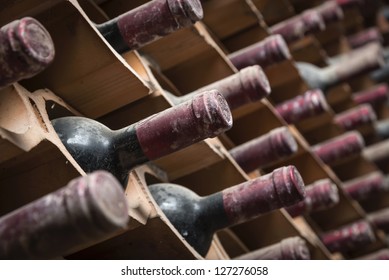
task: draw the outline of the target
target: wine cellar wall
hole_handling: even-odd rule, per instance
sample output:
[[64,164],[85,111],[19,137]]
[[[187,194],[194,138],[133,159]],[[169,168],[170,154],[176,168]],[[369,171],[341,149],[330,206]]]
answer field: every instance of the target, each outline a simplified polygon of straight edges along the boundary
[[356,259],[389,259],[389,69],[388,59],[389,9],[388,1],[348,0],[150,0],[21,0],[17,1],[1,1],[0,22],[0,259],[198,259],[219,260],[242,259],[302,259],[325,260]]

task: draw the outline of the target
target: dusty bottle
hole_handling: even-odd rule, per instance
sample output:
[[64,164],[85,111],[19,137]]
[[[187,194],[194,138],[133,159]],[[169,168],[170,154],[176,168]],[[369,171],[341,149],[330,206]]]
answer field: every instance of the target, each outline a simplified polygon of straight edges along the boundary
[[116,131],[112,131],[97,121],[82,117],[66,117],[53,120],[52,124],[62,142],[84,171],[89,172],[100,169],[110,171],[123,185],[127,182],[128,171],[138,165],[181,149],[209,137],[213,137],[232,127],[232,116],[227,103],[222,95],[216,91],[210,91],[196,96],[193,100],[162,111],[136,123]]
[[377,117],[374,110],[370,104],[362,104],[338,114],[334,118],[334,123],[342,128],[347,131],[352,130],[364,125],[368,124],[372,124],[376,121]]
[[362,154],[364,158],[374,163],[378,164],[382,164],[388,162],[389,158],[389,139],[387,139],[382,141],[375,144],[369,146],[364,149],[363,150]]
[[369,77],[376,83],[385,83],[389,82],[389,66],[387,63],[385,66],[372,72]]
[[0,88],[1,88],[23,79],[29,78],[39,73],[43,70],[53,61],[55,54],[54,44],[48,31],[35,19],[28,17],[21,18],[23,19],[13,21],[0,28]]
[[207,252],[211,243],[214,233],[218,230],[250,220],[260,215],[285,206],[293,204],[304,198],[304,184],[300,175],[294,165],[277,169],[271,173],[226,189],[222,191],[203,197],[200,197],[189,189],[175,184],[156,184],[148,186],[155,201],[170,221],[190,245],[198,252],[204,256]]
[[382,139],[388,139],[389,137],[389,119],[381,119],[383,120],[376,121],[374,124],[374,130],[376,134],[377,135]]
[[363,104],[367,103],[373,105],[377,105],[388,102],[389,96],[389,88],[387,84],[382,83],[382,84],[377,85],[366,90],[361,91],[353,94],[352,97],[353,101],[358,104]]
[[231,155],[240,166],[247,173],[259,168],[263,168],[272,164],[297,152],[298,147],[297,143],[287,127],[282,127],[271,130],[269,133],[253,139],[234,148],[229,151]]
[[313,33],[324,30],[325,26],[324,20],[319,12],[312,9],[309,9],[298,15],[281,22],[274,25],[269,29],[271,34],[279,34],[284,38],[286,42],[291,43],[297,40],[302,39],[305,35]]
[[374,212],[369,213],[367,216],[367,218],[371,224],[375,226],[377,228],[385,232],[385,233],[389,233],[389,208],[385,208]]
[[122,53],[126,51],[137,49],[160,38],[176,31],[181,28],[188,27],[203,18],[203,11],[200,0],[153,0],[123,14],[102,24],[97,24],[96,27],[117,52]]
[[265,73],[260,66],[256,65],[247,67],[241,70],[237,73],[203,87],[183,96],[178,97],[168,92],[165,92],[176,106],[193,98],[202,92],[214,89],[223,94],[231,110],[236,109],[251,102],[255,102],[269,95],[271,91],[270,85]]
[[369,197],[374,194],[385,192],[389,191],[389,178],[385,177],[381,172],[375,171],[351,180],[344,182],[342,187],[345,192],[352,198],[358,201],[361,201]]
[[303,238],[295,236],[297,237],[284,238],[281,242],[262,248],[234,258],[234,259],[239,260],[310,260],[310,251],[305,240]]
[[382,44],[383,42],[383,37],[381,33],[377,27],[372,27],[359,32],[358,33],[348,37],[347,40],[351,48],[355,49],[372,42],[376,42]]
[[382,46],[377,43],[370,43],[366,45],[350,52],[337,59],[335,63],[323,68],[320,68],[312,64],[304,62],[297,62],[296,66],[302,79],[312,88],[318,88],[324,91],[345,81],[383,66]]
[[331,23],[340,21],[344,18],[344,14],[343,11],[339,5],[336,1],[328,1],[321,4],[321,5],[314,8],[319,13],[323,19],[326,25]]
[[343,253],[356,250],[362,247],[372,243],[376,240],[373,230],[368,222],[364,221],[360,221],[347,225],[335,230],[325,233],[321,235],[321,239],[323,243],[328,249],[331,253],[338,252]]
[[285,101],[282,103],[278,104],[275,108],[278,114],[289,124],[295,124],[302,120],[307,119],[311,117],[316,116],[324,112],[329,110],[329,106],[326,100],[322,91],[317,89],[318,90],[310,90],[301,95],[289,100]]
[[119,183],[110,173],[103,171],[97,171],[87,176],[77,178],[71,181],[64,187],[24,206],[0,218],[0,259],[48,259],[63,256],[73,252],[85,245],[89,246],[100,241],[125,228],[129,219],[125,196]]
[[389,260],[389,249],[382,249],[378,251],[377,251],[359,258],[357,259],[362,260]]
[[317,181],[310,185],[306,186],[306,195],[304,200],[286,208],[287,212],[293,217],[295,217],[329,208],[335,205],[339,202],[339,195],[338,190],[335,184],[333,184],[331,180],[327,179],[323,179]]
[[270,66],[287,60],[291,58],[291,55],[288,47],[285,41],[281,35],[272,35],[259,42],[246,47],[228,55],[228,57],[237,69],[242,69],[249,66],[255,65],[259,65],[263,68],[266,68]]
[[343,158],[349,157],[355,155],[360,154],[365,144],[363,138],[360,133],[356,131],[345,133],[337,137],[328,140],[318,144],[312,147],[313,153],[317,155],[324,163],[331,164]]

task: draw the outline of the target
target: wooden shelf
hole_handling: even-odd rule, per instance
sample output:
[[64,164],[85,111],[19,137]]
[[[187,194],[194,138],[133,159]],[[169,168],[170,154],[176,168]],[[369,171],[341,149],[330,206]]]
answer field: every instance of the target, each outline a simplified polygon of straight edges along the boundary
[[[320,234],[366,217],[366,211],[389,206],[389,198],[385,196],[359,204],[343,193],[342,182],[379,169],[389,173],[388,165],[376,167],[360,156],[327,166],[311,152],[310,146],[344,133],[333,122],[334,115],[355,106],[351,96],[352,92],[372,85],[371,81],[365,78],[335,87],[326,96],[332,110],[311,119],[289,126],[277,114],[273,106],[304,93],[308,89],[294,65],[294,61],[306,61],[324,67],[327,54],[332,55],[349,50],[342,33],[360,29],[364,25],[359,13],[356,9],[347,12],[345,20],[314,36],[309,36],[289,46],[293,59],[265,68],[272,88],[270,98],[246,105],[233,111],[234,127],[217,138],[207,139],[182,150],[131,170],[125,191],[131,219],[126,229],[116,235],[63,258],[72,259],[228,259],[270,245],[292,236],[299,236],[307,240],[313,259],[349,259],[387,246],[381,232],[376,232],[377,242],[351,255],[330,254],[319,239]],[[8,1],[0,12],[0,25],[26,15],[36,17],[51,33],[56,49],[55,61],[49,68],[36,76],[0,90],[0,179],[1,191],[0,216],[65,185],[72,179],[86,174],[67,151],[56,134],[50,121],[61,116],[78,115],[95,119],[112,129],[119,129],[173,106],[166,91],[180,96],[238,72],[225,55],[269,37],[268,27],[320,2],[292,0],[248,0],[202,1],[205,14],[203,21],[162,38],[135,51],[118,54],[98,32],[95,25],[144,4],[149,0],[117,0],[103,1],[99,4],[86,0],[24,0],[20,1]],[[209,195],[286,165],[295,165],[307,185],[319,179],[329,178],[339,188],[340,203],[329,209],[292,219],[284,209],[274,211],[250,221],[218,232],[207,255],[203,258],[189,245],[169,221],[154,201],[148,189],[149,184],[157,182],[171,182],[184,185],[202,196]],[[299,145],[297,153],[268,167],[246,174],[231,157],[227,150],[282,126],[288,127]],[[382,118],[389,116],[387,109],[376,108]]]

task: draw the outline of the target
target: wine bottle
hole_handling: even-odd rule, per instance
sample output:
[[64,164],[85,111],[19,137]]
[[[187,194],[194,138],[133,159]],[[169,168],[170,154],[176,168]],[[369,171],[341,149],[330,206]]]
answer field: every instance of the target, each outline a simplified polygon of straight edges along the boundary
[[357,250],[369,244],[373,243],[376,239],[373,230],[368,222],[364,221],[358,221],[335,230],[330,231],[321,235],[321,239],[323,243],[327,248],[332,253],[336,252],[347,253],[347,252]]
[[270,131],[269,133],[253,139],[234,148],[229,151],[231,155],[243,170],[248,173],[256,169],[265,167],[275,163],[276,162],[297,152],[298,146],[293,136],[287,127],[280,127]]
[[385,208],[374,212],[369,213],[367,216],[368,221],[377,228],[385,232],[385,233],[389,233],[389,208]]
[[162,37],[172,33],[181,28],[188,27],[203,18],[203,9],[199,0],[152,0],[140,6],[102,24],[97,24],[96,27],[99,31],[117,52],[122,53],[131,50],[137,49]]
[[389,47],[385,47],[382,53],[384,60],[385,63],[383,67],[372,72],[369,77],[376,83],[388,83],[389,79]]
[[383,42],[383,37],[381,33],[377,27],[372,27],[367,29],[366,29],[359,32],[347,38],[347,41],[349,45],[352,49],[355,49],[372,42],[376,42],[382,44]]
[[333,184],[331,180],[327,179],[323,179],[317,181],[310,185],[306,186],[306,194],[304,200],[286,208],[287,212],[293,217],[296,217],[304,214],[308,214],[314,212],[330,208],[335,205],[339,202],[339,195],[338,190],[335,184]]
[[169,96],[169,99],[176,105],[186,102],[202,92],[214,89],[223,94],[231,110],[236,109],[251,102],[255,102],[269,95],[271,91],[270,85],[266,75],[260,66],[256,65],[247,67],[232,75],[203,87],[183,96],[178,97],[168,92],[164,92]]
[[331,164],[341,159],[349,157],[355,155],[360,154],[365,144],[363,138],[360,133],[356,131],[352,131],[333,138],[325,141],[314,146],[312,148],[313,153],[317,155],[323,162],[327,164]]
[[339,58],[337,58],[336,62],[324,68],[320,68],[312,64],[304,62],[296,62],[296,66],[301,77],[311,88],[318,88],[324,91],[328,90],[330,88],[357,76],[368,72],[383,66],[382,46],[377,43],[370,43],[355,50],[353,50]]
[[310,260],[310,251],[306,242],[303,238],[297,236],[293,237],[286,238],[275,244],[244,254],[233,259],[237,260]]
[[362,201],[374,194],[385,192],[389,191],[389,178],[385,177],[382,173],[378,171],[374,171],[362,176],[353,179],[348,181],[344,182],[342,189],[352,198],[357,201]]
[[55,54],[54,44],[50,35],[43,25],[36,20],[30,17],[25,17],[21,19],[13,21],[5,25],[0,28],[0,89],[15,82],[34,76],[44,70],[53,61]]
[[363,256],[357,259],[362,260],[389,260],[389,249],[382,249],[380,250],[379,250],[370,254]]
[[388,139],[389,137],[389,119],[381,119],[383,120],[376,121],[374,124],[374,130],[376,134],[377,135],[382,139]]
[[321,16],[323,18],[325,25],[327,25],[334,22],[338,22],[344,18],[344,14],[343,11],[336,1],[328,1],[314,8]]
[[188,243],[199,253],[203,256],[206,254],[210,246],[214,233],[218,230],[250,220],[260,215],[285,206],[293,204],[304,198],[304,183],[297,169],[293,166],[278,168],[271,173],[226,189],[222,191],[204,197],[200,197],[189,189],[179,185],[165,183],[150,185],[149,189],[154,199],[166,216]]
[[309,9],[298,15],[290,18],[277,24],[270,27],[269,30],[271,34],[279,34],[284,38],[286,42],[291,43],[297,40],[301,39],[306,35],[314,33],[325,29],[325,24],[323,19],[321,15],[317,10]]
[[367,103],[373,105],[377,105],[382,104],[387,102],[389,98],[389,88],[387,84],[381,84],[377,85],[366,90],[361,91],[353,94],[352,97],[353,101],[358,104],[362,104]]
[[71,181],[64,187],[52,193],[46,195],[0,218],[0,259],[48,259],[63,256],[74,252],[85,245],[89,246],[98,242],[125,228],[129,219],[125,196],[120,185],[112,175],[104,171],[97,171],[84,177],[80,177]]
[[389,82],[389,66],[387,63],[385,66],[372,72],[369,77],[376,83],[385,83]]
[[389,158],[389,139],[387,139],[382,141],[375,144],[369,146],[364,149],[362,153],[363,157],[368,160],[379,165],[388,162]]
[[161,157],[209,137],[213,137],[232,127],[232,117],[227,103],[222,95],[217,91],[210,91],[196,96],[192,100],[182,104],[165,110],[127,127],[114,131],[110,130],[102,124],[94,120],[82,117],[64,117],[53,120],[52,124],[60,139],[69,152],[85,172],[90,172],[100,169],[109,171],[125,186],[129,170],[136,166]]
[[361,126],[368,124],[372,124],[376,121],[377,117],[374,110],[370,104],[362,104],[338,114],[334,118],[334,123],[339,126],[343,129],[347,131],[349,130],[353,130]]
[[290,59],[291,55],[288,47],[284,39],[281,35],[272,35],[259,42],[246,47],[228,55],[228,57],[234,66],[238,69],[242,69],[249,66],[255,65],[259,65],[263,68],[266,68],[270,66]]
[[316,116],[324,112],[329,110],[329,106],[326,100],[322,91],[318,89],[316,90],[309,90],[303,94],[279,104],[275,108],[276,112],[289,124],[295,124],[303,120],[311,117]]

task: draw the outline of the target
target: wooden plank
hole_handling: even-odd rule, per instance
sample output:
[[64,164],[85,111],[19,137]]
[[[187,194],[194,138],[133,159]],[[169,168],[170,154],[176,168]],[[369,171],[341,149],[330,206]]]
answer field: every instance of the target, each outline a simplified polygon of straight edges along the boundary
[[[46,87],[52,90],[69,104],[87,116],[93,118],[98,117],[149,94],[150,90],[146,85],[146,81],[137,74],[126,61],[113,50],[96,29],[76,1],[63,1],[36,16],[49,31],[53,39],[56,50],[56,56],[52,65],[34,78],[24,81],[23,85],[31,91]],[[142,64],[140,60],[133,59],[132,61],[138,68]]]
[[33,17],[49,9],[64,0],[27,0],[15,1],[9,0],[7,1],[2,1],[2,5],[0,13],[0,27],[16,19],[21,18],[27,16]]
[[306,62],[314,64],[320,67],[327,65],[326,61],[327,55],[320,45],[319,41],[316,40],[314,36],[305,36],[304,38],[293,43],[289,46],[292,56],[294,60],[300,62]]
[[144,55],[145,59],[149,59],[151,64],[155,65],[176,87],[182,93],[187,93],[232,74],[236,71],[222,51],[212,39],[204,27],[201,23],[196,23],[195,27],[181,30],[161,39],[142,48],[140,52]]
[[264,18],[266,23],[270,26],[291,17],[295,15],[295,11],[289,0],[251,0],[253,3],[262,14]]
[[258,15],[254,12],[252,8],[246,1],[232,0],[216,1],[218,0],[211,0],[207,1],[203,1],[202,5],[204,10],[204,17],[203,21],[218,38],[222,40],[232,36],[256,24],[259,30],[261,28],[258,23],[259,19]]

